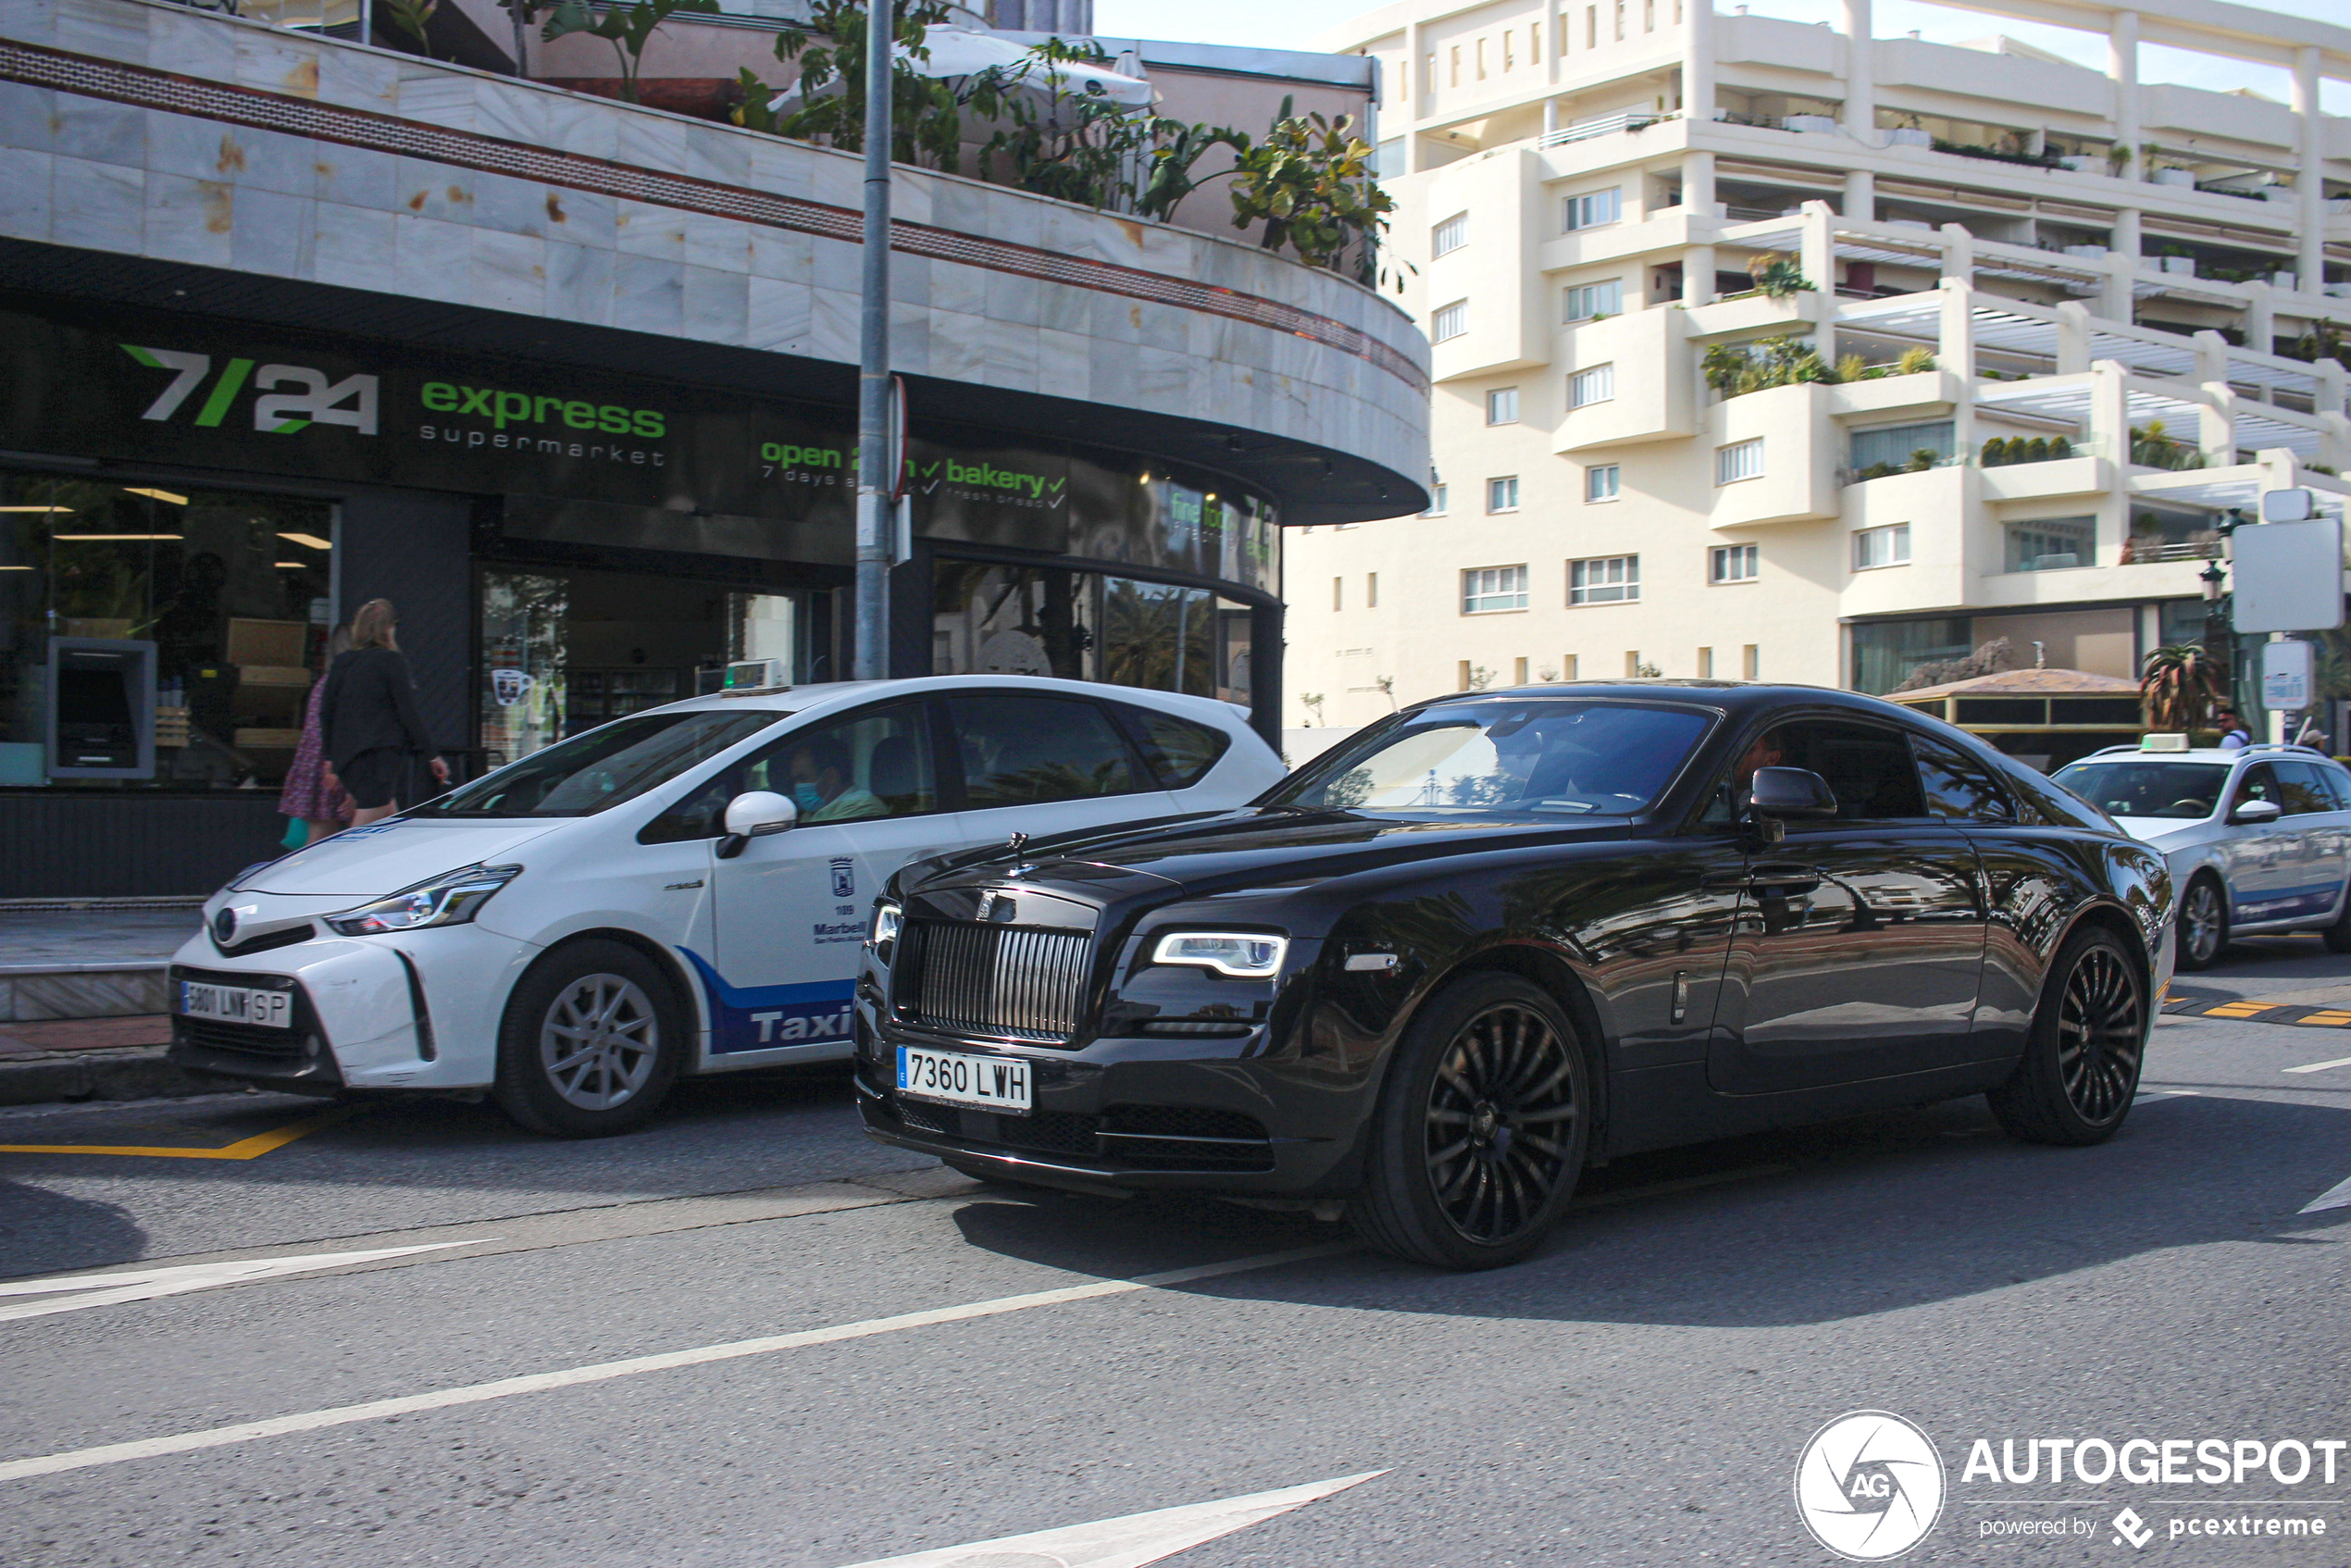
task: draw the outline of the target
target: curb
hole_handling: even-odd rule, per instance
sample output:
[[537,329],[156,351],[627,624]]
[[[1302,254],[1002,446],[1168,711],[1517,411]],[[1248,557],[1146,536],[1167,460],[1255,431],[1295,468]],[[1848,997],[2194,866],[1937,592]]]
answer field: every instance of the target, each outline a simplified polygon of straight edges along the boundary
[[0,1061],[0,1106],[183,1097],[221,1092],[225,1081],[195,1076],[166,1060],[164,1046],[60,1052],[30,1059]]

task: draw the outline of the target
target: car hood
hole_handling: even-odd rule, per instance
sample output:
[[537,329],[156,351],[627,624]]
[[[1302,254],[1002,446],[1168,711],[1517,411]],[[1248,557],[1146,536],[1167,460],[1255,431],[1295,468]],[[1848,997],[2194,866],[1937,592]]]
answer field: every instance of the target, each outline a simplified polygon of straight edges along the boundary
[[1468,823],[1374,817],[1351,813],[1250,809],[1123,832],[1073,837],[1030,845],[1020,855],[1000,848],[979,856],[964,855],[909,874],[909,891],[1004,879],[1010,874],[1032,885],[1065,884],[1079,889],[1149,878],[1194,896],[1251,887],[1298,886],[1419,861],[1491,851],[1624,839],[1636,829],[1622,817],[1571,825]]
[[2160,846],[2177,843],[2192,833],[2208,825],[2202,821],[2185,821],[2176,818],[2155,818],[2117,816],[2113,820],[2128,835],[2137,840]]
[[506,858],[525,844],[563,826],[567,819],[394,819],[347,830],[244,873],[234,885],[239,889],[279,894],[362,898],[384,896],[450,870]]

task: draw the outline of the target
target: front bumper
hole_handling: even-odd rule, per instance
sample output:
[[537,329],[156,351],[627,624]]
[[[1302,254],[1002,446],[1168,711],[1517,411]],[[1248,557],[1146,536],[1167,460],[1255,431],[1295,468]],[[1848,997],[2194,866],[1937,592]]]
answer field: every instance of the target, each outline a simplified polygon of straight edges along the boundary
[[[860,1008],[854,1081],[865,1128],[876,1140],[1025,1181],[1085,1188],[1180,1189],[1299,1198],[1340,1196],[1358,1184],[1357,1129],[1368,1120],[1365,1083],[1351,1077],[1307,1072],[1267,1054],[1264,1028],[1225,1039],[1105,1039],[1074,1050],[982,1043],[897,1030],[895,1039],[875,1030],[871,1011]],[[1026,1118],[900,1098],[896,1091],[896,1046],[900,1043],[976,1055],[1018,1055],[1031,1066],[1034,1109]]]

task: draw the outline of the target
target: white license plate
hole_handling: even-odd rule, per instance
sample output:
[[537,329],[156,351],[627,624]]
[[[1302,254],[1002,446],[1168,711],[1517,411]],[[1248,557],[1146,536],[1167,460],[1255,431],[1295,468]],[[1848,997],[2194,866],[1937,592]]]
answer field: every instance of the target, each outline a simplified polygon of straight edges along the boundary
[[279,1028],[292,1027],[292,992],[284,990],[236,987],[184,980],[180,983],[178,1012],[183,1016]]
[[977,1056],[902,1047],[898,1052],[898,1092],[905,1098],[1026,1115],[1032,1107],[1030,1064],[1019,1058]]

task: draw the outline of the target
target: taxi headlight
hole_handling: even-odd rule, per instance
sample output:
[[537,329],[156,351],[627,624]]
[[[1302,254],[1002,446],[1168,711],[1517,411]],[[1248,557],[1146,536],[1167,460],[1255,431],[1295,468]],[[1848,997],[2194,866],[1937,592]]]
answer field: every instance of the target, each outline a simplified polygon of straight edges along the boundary
[[1270,978],[1279,974],[1287,951],[1287,938],[1257,933],[1177,932],[1162,936],[1153,950],[1152,962],[1157,964],[1199,966],[1236,978]]
[[342,935],[370,935],[470,922],[486,901],[524,869],[519,865],[487,866],[477,865],[439,876],[381,899],[325,918],[325,925]]
[[887,901],[877,903],[867,945],[874,950],[877,957],[887,960],[902,927],[902,910],[901,905]]

